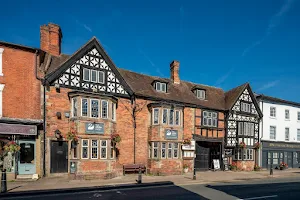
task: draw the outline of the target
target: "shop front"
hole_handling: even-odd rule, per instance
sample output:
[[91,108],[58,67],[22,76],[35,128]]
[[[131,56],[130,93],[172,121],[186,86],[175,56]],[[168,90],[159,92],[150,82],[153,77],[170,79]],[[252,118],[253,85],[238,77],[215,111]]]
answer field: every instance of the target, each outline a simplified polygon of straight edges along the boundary
[[274,169],[279,168],[279,165],[283,162],[287,164],[289,168],[299,168],[300,166],[300,143],[277,142],[262,141],[262,158],[261,162],[263,168],[270,168],[272,165]]
[[40,174],[40,152],[36,146],[40,147],[37,141],[39,141],[37,134],[37,125],[12,124],[4,123],[0,123],[0,141],[4,144],[15,144],[20,147],[19,151],[15,152],[9,151],[4,158],[2,163],[4,168],[7,172],[8,179],[14,179],[19,177],[17,176],[28,176],[28,178],[32,178],[36,174]]

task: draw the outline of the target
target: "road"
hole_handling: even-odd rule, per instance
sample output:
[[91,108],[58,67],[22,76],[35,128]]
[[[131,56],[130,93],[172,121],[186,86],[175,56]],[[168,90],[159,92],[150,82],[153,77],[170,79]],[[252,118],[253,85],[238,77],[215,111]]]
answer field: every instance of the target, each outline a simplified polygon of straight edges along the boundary
[[108,200],[112,199],[117,200],[125,199],[136,200],[148,200],[153,199],[157,200],[180,199],[187,199],[191,200],[198,199],[208,199],[233,200],[242,199],[246,200],[265,199],[275,200],[276,199],[286,199],[293,200],[300,199],[300,181],[295,178],[287,178],[283,179],[272,179],[251,181],[247,181],[232,183],[219,183],[208,185],[195,184],[191,185],[184,185],[178,186],[174,185],[156,186],[152,186],[144,188],[135,188],[115,189],[104,191],[91,191],[67,193],[58,193],[17,197],[0,197],[3,200],[19,200],[23,199],[40,200],[48,200],[53,199],[57,200],[86,199],[93,199]]

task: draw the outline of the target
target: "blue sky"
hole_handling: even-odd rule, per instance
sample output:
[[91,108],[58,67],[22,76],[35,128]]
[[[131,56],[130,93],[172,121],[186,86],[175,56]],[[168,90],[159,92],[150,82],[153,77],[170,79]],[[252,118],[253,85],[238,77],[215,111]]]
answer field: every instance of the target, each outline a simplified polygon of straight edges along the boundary
[[245,82],[249,82],[255,92],[295,101],[300,102],[300,86],[299,82],[300,70],[300,0],[225,0],[221,1],[188,0],[184,1],[170,0],[102,1],[75,1],[70,2],[61,0],[56,3],[52,1],[5,1],[0,4],[3,8],[0,13],[0,40],[36,47],[39,47],[39,26],[49,22],[53,22],[61,26],[63,33],[62,51],[67,54],[71,54],[84,44],[93,36],[97,37],[115,63],[119,67],[146,74],[157,76],[169,77],[169,63],[174,59],[180,61],[180,79],[215,86],[228,90]]

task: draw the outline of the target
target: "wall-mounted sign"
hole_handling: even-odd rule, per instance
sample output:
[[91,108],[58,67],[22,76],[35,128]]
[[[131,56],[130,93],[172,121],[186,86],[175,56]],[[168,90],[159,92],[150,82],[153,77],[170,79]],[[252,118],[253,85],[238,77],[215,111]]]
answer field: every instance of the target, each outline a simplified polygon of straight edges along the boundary
[[85,123],[85,129],[86,133],[95,134],[104,134],[104,123]]
[[233,149],[224,149],[225,156],[232,156],[233,155],[232,150]]
[[186,150],[184,151],[191,150],[195,150],[195,141],[191,141],[191,144],[190,145],[186,144],[183,144],[182,146],[182,150]]
[[26,135],[37,135],[37,127],[33,125],[28,125],[12,124],[8,124],[0,123],[0,134],[9,134]]
[[263,148],[269,149],[267,148],[272,149],[270,148],[275,149],[300,149],[300,144],[293,143],[277,142],[267,142],[263,141],[262,144],[262,148],[265,149]]
[[178,131],[176,130],[167,129],[166,131],[165,129],[165,138],[167,139],[174,140],[178,139]]

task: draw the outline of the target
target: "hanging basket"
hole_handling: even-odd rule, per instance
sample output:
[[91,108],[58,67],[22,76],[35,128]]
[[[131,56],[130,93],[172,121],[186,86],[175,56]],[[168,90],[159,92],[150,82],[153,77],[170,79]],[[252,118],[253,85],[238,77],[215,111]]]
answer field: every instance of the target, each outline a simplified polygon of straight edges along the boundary
[[119,134],[112,134],[111,137],[111,141],[113,144],[117,144],[121,142],[121,138]]
[[246,148],[246,144],[244,142],[240,142],[239,147],[242,149]]

